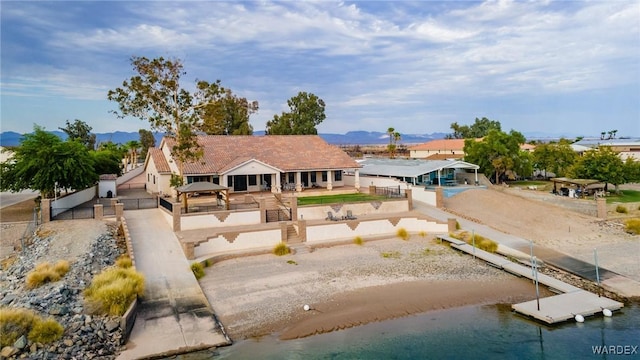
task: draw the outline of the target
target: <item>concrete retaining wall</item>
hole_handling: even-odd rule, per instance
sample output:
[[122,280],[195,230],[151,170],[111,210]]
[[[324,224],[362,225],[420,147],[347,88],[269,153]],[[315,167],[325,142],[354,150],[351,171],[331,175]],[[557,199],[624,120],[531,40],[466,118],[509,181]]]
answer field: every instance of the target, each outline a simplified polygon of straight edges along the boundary
[[413,200],[418,201],[425,203],[429,205],[436,206],[436,192],[433,190],[427,190],[422,186],[411,186]]
[[211,257],[226,253],[239,252],[258,249],[271,248],[281,242],[282,237],[280,227],[274,229],[243,233],[219,235],[209,239],[205,242],[201,243],[194,248],[194,254],[195,258],[205,257]]
[[188,230],[218,227],[223,227],[242,225],[260,224],[261,219],[259,210],[252,210],[244,211],[241,210],[237,211],[222,211],[207,213],[203,213],[181,214],[181,230]]
[[354,216],[377,214],[390,214],[409,211],[409,204],[407,199],[401,199],[396,201],[373,202],[351,203],[328,205],[301,206],[297,208],[298,217],[307,220],[315,220],[327,218],[328,212],[332,212],[334,216],[341,217],[347,215],[347,210],[351,210]]
[[136,177],[144,172],[144,166],[140,165],[134,169],[130,171],[127,172],[121,176],[116,179],[116,184],[119,185],[124,183]]
[[392,219],[386,219],[366,221],[351,221],[335,223],[329,222],[325,225],[307,226],[307,243],[312,244],[317,244],[325,242],[335,242],[336,240],[353,239],[357,236],[365,237],[372,236],[383,236],[388,235],[392,237],[396,235],[398,229],[403,228],[410,233],[418,233],[423,231],[428,234],[448,232],[448,225],[422,219],[412,218],[408,218]]

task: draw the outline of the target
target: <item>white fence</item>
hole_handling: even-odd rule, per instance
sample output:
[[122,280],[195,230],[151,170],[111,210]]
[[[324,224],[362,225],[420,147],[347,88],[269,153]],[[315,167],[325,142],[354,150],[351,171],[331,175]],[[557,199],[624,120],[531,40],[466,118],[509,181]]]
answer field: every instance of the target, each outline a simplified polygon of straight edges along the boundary
[[[371,185],[379,187],[396,187],[400,186],[400,189],[407,189],[408,185],[407,183],[394,178],[382,177],[359,176],[359,182],[361,190],[362,191],[366,192],[366,188]],[[347,186],[355,186],[355,175],[350,175],[344,174],[343,177],[344,184]]]

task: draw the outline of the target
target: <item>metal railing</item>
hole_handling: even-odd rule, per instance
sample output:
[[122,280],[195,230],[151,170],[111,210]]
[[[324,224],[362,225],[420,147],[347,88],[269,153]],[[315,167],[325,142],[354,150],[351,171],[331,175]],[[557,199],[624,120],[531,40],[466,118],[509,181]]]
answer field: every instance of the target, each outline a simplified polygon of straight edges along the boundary
[[173,204],[169,201],[164,198],[160,197],[159,200],[159,205],[164,208],[168,210],[169,212],[173,212]]
[[[94,219],[94,207],[78,207],[76,208],[59,208],[53,209],[52,207],[50,214],[52,213],[51,220],[64,220],[87,219]],[[56,214],[54,217],[54,211],[52,210],[56,210]]]
[[158,202],[156,198],[136,198],[134,199],[119,199],[119,203],[124,204],[124,210],[132,210],[147,209],[158,208]]
[[376,187],[375,192],[376,190],[376,195],[381,196],[383,196],[389,198],[402,198],[406,197],[406,193],[405,190],[400,188],[400,186],[396,186],[398,187]]

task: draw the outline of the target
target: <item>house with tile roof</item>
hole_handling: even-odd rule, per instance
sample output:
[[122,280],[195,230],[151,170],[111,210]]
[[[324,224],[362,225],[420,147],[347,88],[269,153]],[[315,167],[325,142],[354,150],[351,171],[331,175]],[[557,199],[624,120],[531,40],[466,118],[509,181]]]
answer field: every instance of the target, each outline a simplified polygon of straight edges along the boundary
[[410,153],[409,157],[418,159],[441,160],[461,160],[465,155],[463,150],[465,139],[437,139],[425,143],[413,146],[408,149]]
[[[301,191],[306,188],[313,187],[331,189],[345,185],[342,176],[344,171],[359,173],[360,165],[339,148],[329,144],[317,135],[225,136],[221,135],[198,135],[198,142],[202,147],[204,156],[199,161],[183,164],[185,185],[195,182],[209,182],[227,187],[231,193],[254,192],[268,190],[274,193],[285,191]],[[149,149],[145,163],[146,187],[149,192],[169,195],[172,191],[170,185],[171,174],[179,174],[179,164],[170,154],[175,141],[165,136],[159,147]],[[359,188],[359,181],[356,181],[356,188]]]
[[[410,153],[409,157],[415,159],[442,160],[461,160],[465,157],[464,148],[465,139],[437,139],[411,147],[408,149]],[[531,152],[535,149],[534,145],[524,143],[519,148],[524,151]],[[482,138],[477,138],[476,141],[482,141]]]

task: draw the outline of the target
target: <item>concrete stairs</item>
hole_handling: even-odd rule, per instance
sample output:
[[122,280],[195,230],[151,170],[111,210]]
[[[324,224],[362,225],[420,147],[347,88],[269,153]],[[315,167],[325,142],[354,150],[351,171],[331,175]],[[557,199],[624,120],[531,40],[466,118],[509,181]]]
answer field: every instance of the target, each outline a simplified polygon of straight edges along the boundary
[[299,255],[311,253],[312,251],[308,246],[303,243],[298,243],[294,244],[289,244],[289,246],[291,250],[294,255]]

